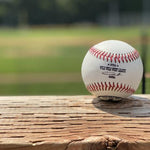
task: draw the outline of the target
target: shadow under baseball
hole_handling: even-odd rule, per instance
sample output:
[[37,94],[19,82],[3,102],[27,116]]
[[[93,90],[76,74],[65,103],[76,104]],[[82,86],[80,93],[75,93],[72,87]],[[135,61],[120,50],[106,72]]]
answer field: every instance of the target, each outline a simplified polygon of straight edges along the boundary
[[123,99],[120,101],[107,101],[101,100],[98,98],[94,98],[92,102],[93,104],[96,108],[108,113],[115,115],[124,117],[139,118],[150,117],[150,99],[144,98],[137,96],[131,96],[131,97]]

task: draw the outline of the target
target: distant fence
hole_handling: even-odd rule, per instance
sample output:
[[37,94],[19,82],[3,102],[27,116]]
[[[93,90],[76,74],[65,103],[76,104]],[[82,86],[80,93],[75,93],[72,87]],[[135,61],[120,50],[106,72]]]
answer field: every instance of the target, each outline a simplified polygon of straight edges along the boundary
[[146,68],[147,64],[147,58],[146,58],[148,51],[148,35],[146,31],[147,30],[143,30],[141,34],[141,43],[142,57],[143,67],[143,71],[142,86],[142,94],[145,94],[146,92],[146,76],[147,78],[149,74],[146,75],[147,69],[146,71],[147,66]]

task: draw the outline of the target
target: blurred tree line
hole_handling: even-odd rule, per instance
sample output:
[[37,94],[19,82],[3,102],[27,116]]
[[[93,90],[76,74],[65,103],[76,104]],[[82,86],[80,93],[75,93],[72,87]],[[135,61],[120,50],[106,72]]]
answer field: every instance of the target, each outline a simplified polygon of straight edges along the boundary
[[23,25],[31,25],[52,24],[69,24],[79,22],[87,22],[96,23],[100,22],[100,16],[103,14],[111,13],[110,10],[118,13],[125,12],[137,12],[141,13],[142,9],[142,0],[129,0],[131,1],[123,0],[0,0],[0,25],[18,26]]

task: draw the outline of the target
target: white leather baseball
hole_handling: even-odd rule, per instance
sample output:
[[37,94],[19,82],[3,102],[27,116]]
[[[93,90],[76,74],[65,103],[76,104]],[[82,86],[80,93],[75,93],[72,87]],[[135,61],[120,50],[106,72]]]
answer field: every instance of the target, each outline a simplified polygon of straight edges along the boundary
[[87,53],[83,61],[81,71],[83,80],[86,87],[89,92],[97,96],[104,97],[102,96],[119,97],[124,98],[129,96],[135,92],[139,85],[142,77],[143,71],[143,65],[140,57],[138,52],[133,47],[126,43],[122,41],[114,40],[107,40],[109,41],[104,41],[93,46]]

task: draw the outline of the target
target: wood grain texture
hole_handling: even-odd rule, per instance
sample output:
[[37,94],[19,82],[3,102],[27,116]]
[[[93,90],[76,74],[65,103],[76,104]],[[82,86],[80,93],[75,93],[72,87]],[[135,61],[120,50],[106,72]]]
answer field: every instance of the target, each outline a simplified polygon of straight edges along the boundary
[[12,149],[17,150],[87,150],[115,150],[113,149],[122,150],[134,150],[138,149],[143,150],[150,150],[150,95],[133,95],[132,97],[123,100],[119,102],[101,101],[99,99],[92,96],[24,96],[0,97],[0,150],[8,150]]

